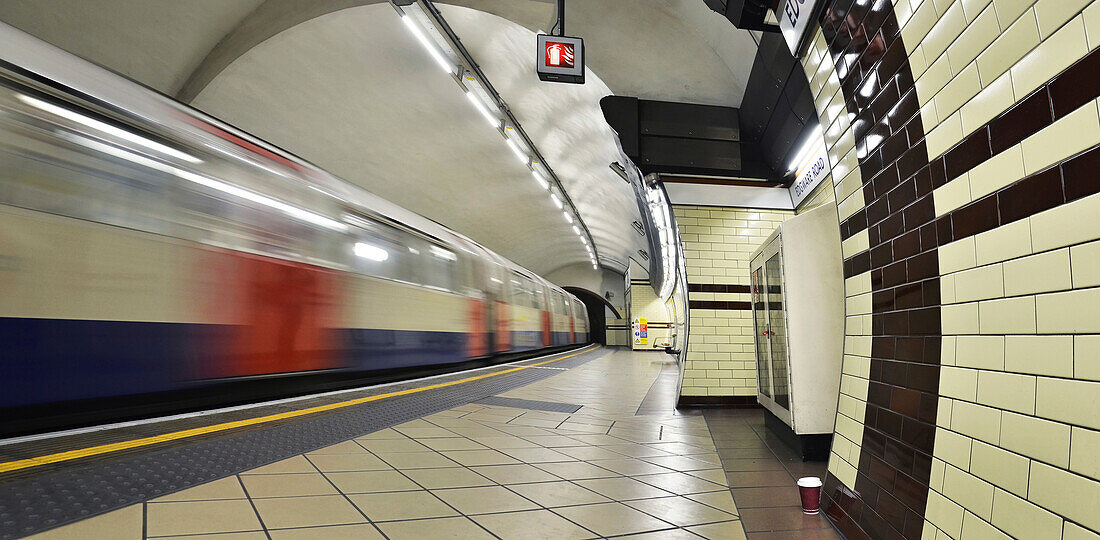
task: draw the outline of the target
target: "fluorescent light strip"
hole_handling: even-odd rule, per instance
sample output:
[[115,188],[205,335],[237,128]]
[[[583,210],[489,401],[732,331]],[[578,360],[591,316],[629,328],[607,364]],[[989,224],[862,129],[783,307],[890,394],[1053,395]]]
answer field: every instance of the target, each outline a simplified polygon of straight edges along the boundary
[[518,145],[511,138],[505,138],[506,143],[512,151],[523,164],[528,164],[530,159],[526,153],[522,151]]
[[173,157],[193,163],[202,163],[202,160],[183,152],[144,137],[68,109],[64,108],[30,96],[19,94],[18,99],[39,109],[95,129],[100,131]]
[[550,197],[553,202],[558,209],[562,209],[563,208],[563,204],[556,194],[552,193],[551,192]]
[[389,258],[389,252],[382,248],[371,244],[359,242],[354,245],[354,252],[356,256],[379,262],[383,262]]
[[71,137],[77,142],[92,149],[113,155],[144,166],[177,176],[190,181],[222,192],[279,210],[297,219],[336,230],[346,231],[348,226],[328,217],[294,206],[282,201],[235,186],[221,181],[178,168],[119,148],[82,137]]
[[572,228],[575,234],[580,235],[580,231],[576,225],[573,225]]
[[788,173],[793,171],[797,168],[799,168],[803,161],[817,146],[821,144],[821,139],[822,129],[820,123],[812,132],[792,161],[789,166]]
[[411,16],[406,13],[402,13],[401,18],[405,24],[438,64],[449,74],[454,74],[454,66],[432,42],[424,31],[416,21],[413,21]]
[[567,212],[563,212],[563,215],[568,223],[573,224],[574,220],[571,215]]
[[495,128],[499,129],[500,123],[500,119],[491,113],[483,101],[474,93],[470,90],[466,90],[466,96],[468,99],[489,123]]
[[548,189],[549,185],[548,180],[543,176],[541,172],[536,169],[532,169],[532,174],[536,180],[543,189]]

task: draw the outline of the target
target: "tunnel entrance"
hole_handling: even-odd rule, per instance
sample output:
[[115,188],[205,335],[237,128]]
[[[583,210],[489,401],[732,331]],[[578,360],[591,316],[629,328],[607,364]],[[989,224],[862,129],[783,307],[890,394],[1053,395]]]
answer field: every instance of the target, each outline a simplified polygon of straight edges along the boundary
[[606,309],[610,309],[617,314],[617,310],[601,296],[585,289],[574,287],[563,287],[563,289],[573,294],[582,301],[586,308],[590,323],[590,342],[606,345]]

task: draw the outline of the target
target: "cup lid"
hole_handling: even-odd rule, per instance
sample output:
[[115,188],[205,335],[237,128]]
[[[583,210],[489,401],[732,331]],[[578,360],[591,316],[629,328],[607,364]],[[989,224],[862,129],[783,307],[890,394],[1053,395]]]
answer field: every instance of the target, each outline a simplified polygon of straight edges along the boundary
[[805,477],[798,479],[797,484],[800,487],[821,487],[822,485],[820,478],[816,477]]

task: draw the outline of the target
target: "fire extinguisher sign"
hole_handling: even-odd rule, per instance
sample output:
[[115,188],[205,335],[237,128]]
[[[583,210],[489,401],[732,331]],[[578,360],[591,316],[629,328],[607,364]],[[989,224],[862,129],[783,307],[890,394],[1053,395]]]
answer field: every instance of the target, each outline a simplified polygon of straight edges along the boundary
[[537,74],[542,81],[584,84],[584,47],[582,38],[538,34],[537,39]]

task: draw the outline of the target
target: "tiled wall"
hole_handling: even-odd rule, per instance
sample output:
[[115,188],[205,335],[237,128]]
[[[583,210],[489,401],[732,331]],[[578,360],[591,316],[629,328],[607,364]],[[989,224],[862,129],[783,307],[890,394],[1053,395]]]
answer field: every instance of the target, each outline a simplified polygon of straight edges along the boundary
[[749,260],[751,255],[781,222],[794,214],[788,211],[674,205],[673,209],[683,244],[688,277],[690,325],[687,357],[681,391],[682,396],[749,396],[754,398],[756,394],[756,373],[749,289]]
[[1077,0],[836,0],[828,2],[803,61],[829,146],[845,261],[847,321],[842,386],[825,494],[828,514],[849,538],[1100,538],[1100,258],[1100,102],[1100,3]]
[[[630,296],[630,320],[626,321],[629,343],[634,350],[650,350],[655,348],[663,350],[663,346],[657,347],[662,343],[671,343],[672,324],[673,318],[666,305],[656,294],[649,282],[641,281],[632,281]],[[634,319],[643,318],[647,319],[648,329],[647,343],[643,345],[634,345],[632,324]]]

